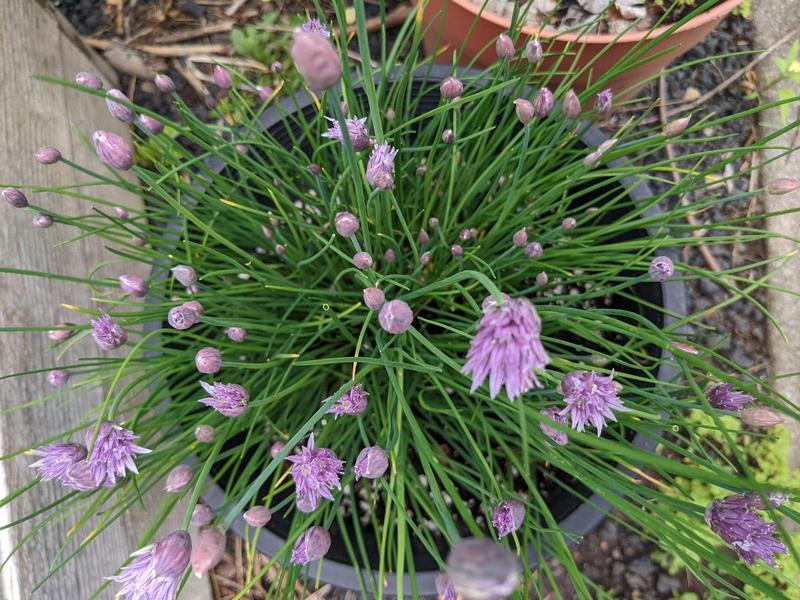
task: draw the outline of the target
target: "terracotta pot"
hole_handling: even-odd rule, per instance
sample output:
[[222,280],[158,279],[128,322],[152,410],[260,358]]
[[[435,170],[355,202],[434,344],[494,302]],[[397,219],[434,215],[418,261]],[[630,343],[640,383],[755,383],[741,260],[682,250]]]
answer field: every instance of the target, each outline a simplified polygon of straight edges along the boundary
[[[427,27],[424,43],[427,54],[433,54],[439,49],[435,61],[453,65],[453,53],[463,46],[460,64],[465,65],[476,59],[475,65],[486,66],[496,61],[494,42],[500,34],[509,30],[511,23],[510,19],[487,12],[480,13],[481,5],[468,0],[427,0],[422,17],[423,27]],[[547,72],[559,61],[557,70],[562,73],[579,71],[597,57],[596,62],[576,79],[575,86],[580,91],[609,70],[646,39],[657,37],[669,29],[669,24],[650,31],[632,32],[619,36],[608,34],[547,33],[532,27],[523,27],[517,45],[527,43],[527,38],[538,35],[545,51],[545,58],[538,70]],[[647,51],[646,56],[658,55],[643,64],[638,64],[604,85],[619,95],[632,92],[661,71],[672,61],[702,41],[742,0],[727,0],[692,19]],[[550,81],[550,87],[555,87],[563,77],[555,76]],[[466,38],[474,23],[473,33]]]

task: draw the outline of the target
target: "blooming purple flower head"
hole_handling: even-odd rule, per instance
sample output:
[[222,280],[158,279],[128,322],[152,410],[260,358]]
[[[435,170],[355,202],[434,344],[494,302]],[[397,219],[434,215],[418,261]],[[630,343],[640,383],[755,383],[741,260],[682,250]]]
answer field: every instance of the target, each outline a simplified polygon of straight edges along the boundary
[[62,387],[67,384],[70,378],[70,374],[67,370],[58,369],[48,372],[47,377],[48,381],[52,386],[57,387]]
[[298,499],[302,497],[312,505],[317,505],[322,498],[333,500],[331,489],[340,489],[340,479],[344,466],[344,461],[339,460],[335,453],[331,450],[326,448],[316,448],[314,442],[314,436],[312,432],[306,446],[300,448],[300,453],[286,457],[286,460],[292,463],[291,473],[296,485],[296,495]]
[[158,89],[163,93],[171,93],[175,91],[176,87],[174,82],[170,76],[163,74],[157,74],[154,79],[154,82]]
[[393,175],[394,163],[398,150],[387,143],[380,143],[375,145],[369,159],[366,171],[366,176],[369,184],[383,191],[385,191],[394,187],[394,179]]
[[460,540],[451,550],[447,558],[447,575],[455,591],[463,598],[474,600],[495,600],[509,597],[518,586],[522,579],[522,571],[520,561],[514,553],[498,543],[488,538],[468,538]]
[[705,512],[705,520],[710,529],[733,548],[751,566],[760,558],[769,565],[778,567],[773,555],[787,553],[787,547],[775,537],[777,525],[767,522],[755,512],[758,507],[751,494],[739,494],[711,502]]
[[389,333],[397,335],[403,333],[409,329],[413,321],[414,315],[407,303],[401,300],[393,300],[384,304],[381,308],[379,314],[379,322],[381,327]]
[[675,270],[673,262],[668,256],[656,256],[651,262],[649,268],[649,275],[655,280],[659,282],[663,282],[669,279],[673,275]]
[[[366,123],[367,117],[362,118],[346,119],[345,122],[352,147],[356,151],[360,151],[368,148],[371,144],[369,133]],[[339,141],[343,146],[345,142],[342,131],[338,120],[326,117],[331,123],[331,127],[321,136]]]
[[301,26],[301,30],[308,33],[316,33],[328,38],[330,37],[330,32],[326,26],[318,19],[312,18],[307,21]]
[[204,381],[199,383],[210,396],[206,398],[200,399],[199,402],[216,410],[223,415],[227,417],[237,417],[244,413],[247,407],[249,396],[247,390],[238,384],[231,384],[217,383],[209,384]]
[[87,454],[87,449],[83,446],[77,443],[55,443],[33,450],[32,453],[40,459],[33,463],[29,467],[36,469],[43,481],[58,480],[62,480],[70,467],[86,458]]
[[130,108],[115,101],[115,99],[130,102],[129,98],[120,90],[116,89],[112,89],[107,92],[106,104],[109,111],[113,117],[125,123],[131,124],[135,117],[135,112]]
[[369,393],[364,390],[362,384],[356,384],[347,391],[327,412],[329,414],[334,414],[336,418],[345,415],[356,416],[362,414],[367,408]]
[[605,89],[597,94],[594,107],[598,113],[605,117],[609,116],[611,112],[613,100],[613,94],[611,89]]
[[[552,427],[543,422],[542,421],[539,425],[541,431],[557,444],[563,446],[568,443],[568,436],[566,433]],[[541,414],[561,424],[566,425],[567,423],[567,417],[561,413],[557,407],[551,407],[541,411]]]
[[542,369],[549,363],[549,358],[540,341],[541,321],[533,305],[525,298],[512,299],[504,295],[504,301],[500,303],[490,296],[483,301],[483,315],[478,324],[477,332],[471,343],[463,373],[472,375],[472,391],[477,390],[489,376],[491,398],[496,397],[504,385],[509,399],[513,400],[534,387],[542,387],[534,373],[534,369]]
[[197,321],[197,313],[194,311],[181,305],[172,308],[168,311],[167,320],[171,327],[178,330],[186,330],[193,326]]
[[138,438],[132,431],[120,425],[104,420],[97,429],[97,435],[92,446],[92,440],[96,429],[94,425],[89,427],[86,432],[86,446],[92,448],[87,461],[96,486],[112,487],[125,476],[127,471],[138,474],[134,459],[136,455],[149,453],[151,450],[139,446],[135,443]]
[[744,406],[754,400],[753,396],[740,392],[734,391],[732,384],[724,383],[710,384],[705,390],[706,396],[711,406],[719,410],[740,411]]
[[91,324],[93,329],[92,336],[99,347],[104,350],[111,350],[119,348],[125,344],[127,340],[127,335],[124,329],[111,317],[101,309],[99,318],[91,321]]
[[188,532],[179,530],[170,534],[158,543],[141,549],[133,554],[134,560],[124,567],[119,575],[108,578],[123,584],[120,594],[125,595],[131,600],[173,600],[176,596],[185,570],[188,565],[192,550],[191,538]]
[[302,533],[297,540],[292,552],[291,559],[291,564],[304,565],[310,562],[318,560],[325,556],[329,549],[331,544],[331,537],[327,530],[318,526],[313,526]]
[[613,380],[613,372],[607,376],[603,376],[593,371],[575,371],[564,375],[560,384],[560,391],[563,395],[567,407],[560,411],[561,415],[571,414],[571,427],[582,433],[588,423],[596,427],[598,436],[600,436],[607,420],[617,421],[613,411],[627,411],[617,393],[617,386]]
[[77,491],[89,491],[97,489],[97,485],[90,465],[88,459],[84,459],[73,464],[66,470],[61,479],[61,483],[66,486]]
[[103,86],[102,80],[96,74],[89,72],[78,72],[75,77],[75,82],[86,87],[94,89],[101,89]]
[[377,446],[373,446],[362,449],[357,457],[353,470],[358,481],[362,476],[369,479],[376,479],[382,477],[388,469],[389,462],[387,453],[381,448]]
[[36,161],[44,165],[51,165],[61,161],[62,156],[59,150],[54,147],[43,147],[38,149],[35,155]]
[[93,133],[92,140],[98,157],[100,161],[114,168],[121,170],[127,170],[131,169],[134,163],[133,150],[126,140],[120,136],[112,132],[100,130]]
[[505,499],[499,503],[495,509],[492,520],[493,525],[497,531],[499,539],[519,529],[525,517],[525,508],[522,503],[514,499]]
[[120,288],[123,293],[138,297],[145,297],[149,291],[149,287],[141,276],[130,274],[124,274],[119,277]]

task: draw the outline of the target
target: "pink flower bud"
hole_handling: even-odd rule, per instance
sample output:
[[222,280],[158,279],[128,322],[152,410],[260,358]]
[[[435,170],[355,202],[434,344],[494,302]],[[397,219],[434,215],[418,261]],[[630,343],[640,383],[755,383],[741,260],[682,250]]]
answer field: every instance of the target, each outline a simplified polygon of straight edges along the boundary
[[757,406],[758,407],[745,408],[740,411],[740,418],[745,425],[758,428],[766,428],[781,424],[785,422],[783,415],[778,411],[769,407]]
[[98,157],[100,161],[114,168],[121,170],[127,170],[131,169],[134,163],[133,150],[131,146],[120,136],[112,132],[102,130],[94,132],[92,139]]
[[285,447],[285,443],[278,441],[273,444],[270,448],[270,454],[273,459],[277,457],[282,452]]
[[170,326],[178,330],[186,330],[193,326],[197,321],[197,314],[193,311],[182,306],[176,306],[169,310],[167,317],[167,320]]
[[680,134],[687,128],[691,121],[691,116],[678,119],[666,124],[663,130],[664,136],[668,137],[672,137],[676,136]]
[[[48,336],[50,340],[57,341],[62,341],[67,339],[74,335],[75,331],[68,329],[56,329],[48,331]],[[59,323],[59,327],[74,327],[76,323],[68,322]]]
[[467,228],[464,228],[460,230],[459,235],[459,239],[462,241],[467,241],[472,238],[471,231],[471,230]]
[[571,119],[577,118],[582,113],[582,108],[580,100],[577,94],[571,88],[565,95],[562,106],[562,110],[565,117]]
[[800,180],[793,178],[778,178],[769,183],[766,189],[767,193],[774,195],[780,195],[790,193],[799,188],[800,188]]
[[522,98],[517,98],[514,102],[516,114],[519,120],[524,124],[528,124],[533,119],[534,113],[534,108],[532,103],[526,99]]
[[264,103],[268,102],[271,97],[274,93],[274,88],[267,86],[259,86],[255,89],[258,95],[261,102]]
[[337,84],[342,76],[342,64],[338,53],[328,39],[323,36],[311,32],[295,31],[293,37],[290,50],[292,59],[298,71],[311,89],[318,91],[327,89]]
[[442,80],[440,87],[440,93],[442,97],[448,100],[454,99],[462,95],[464,88],[463,83],[455,77],[449,76]]
[[453,143],[455,139],[455,135],[453,129],[445,129],[442,134],[442,139],[443,143],[449,145]]
[[439,219],[435,217],[431,217],[428,222],[429,228],[429,229],[434,230],[438,228],[439,226]]
[[189,287],[197,283],[196,271],[191,266],[183,265],[177,265],[171,269],[172,274],[179,283],[185,287]]
[[163,93],[171,93],[176,90],[176,86],[172,78],[167,75],[163,74],[157,74],[154,79],[154,82],[158,89]]
[[613,102],[613,94],[611,89],[605,89],[597,94],[594,107],[599,114],[604,117],[608,117],[611,113]]
[[233,85],[231,74],[228,70],[216,64],[213,69],[213,78],[216,85],[223,90],[227,91],[231,89]]
[[649,269],[649,273],[652,278],[659,282],[663,282],[669,279],[674,274],[675,270],[673,262],[668,256],[656,256],[651,262]]
[[284,66],[282,62],[278,61],[273,61],[270,66],[270,69],[272,73],[277,74],[283,73],[284,69]]
[[337,233],[343,237],[350,237],[358,231],[359,227],[359,222],[356,216],[349,212],[338,212],[335,216],[334,222]]
[[353,469],[357,480],[363,477],[369,479],[377,479],[384,475],[388,468],[389,464],[388,456],[384,450],[377,446],[373,446],[362,449],[357,458]]
[[23,192],[16,188],[9,187],[2,190],[0,194],[8,203],[10,205],[15,208],[24,208],[28,206],[28,201]]
[[35,227],[43,229],[51,227],[54,223],[54,220],[52,216],[41,213],[38,213],[33,217],[32,222]]
[[243,514],[243,518],[247,524],[253,527],[264,527],[271,519],[272,515],[270,510],[264,506],[254,506],[248,510]]
[[68,371],[64,370],[51,370],[47,375],[48,382],[55,387],[63,387],[70,380],[70,375]]
[[279,256],[285,256],[286,252],[286,247],[282,244],[276,244],[275,249],[276,254]]
[[371,268],[373,261],[372,257],[368,253],[364,252],[359,252],[354,255],[352,260],[354,265],[359,269],[364,270]]
[[315,177],[319,176],[321,173],[321,168],[318,164],[312,163],[310,164],[309,164],[307,168],[309,173],[310,174]]
[[139,115],[139,123],[144,129],[148,131],[154,135],[158,135],[163,132],[164,128],[164,124],[158,120],[148,115]]
[[541,119],[548,117],[552,111],[554,106],[554,97],[551,91],[546,87],[540,88],[540,90],[533,104],[534,115]]
[[153,550],[151,567],[156,577],[179,581],[189,563],[192,547],[191,538],[188,532],[179,530],[172,533],[156,544]]
[[375,287],[370,287],[363,290],[363,297],[364,303],[370,310],[379,310],[385,302],[385,296],[383,291]]
[[208,425],[204,424],[200,424],[195,428],[194,433],[195,438],[198,442],[205,443],[212,443],[215,439],[215,430],[213,426]]
[[576,218],[568,217],[563,220],[561,225],[564,230],[570,231],[575,229],[577,225]]
[[512,236],[514,246],[521,248],[527,245],[528,235],[526,228],[522,228],[513,234],[513,238]]
[[487,600],[491,598],[508,598],[522,581],[522,573],[520,561],[513,552],[488,538],[466,538],[458,542],[451,550],[447,558],[447,574],[455,591],[463,597],[478,600]]
[[526,59],[531,65],[536,66],[540,64],[544,57],[544,52],[541,44],[538,38],[533,38],[526,44],[525,53]]
[[397,261],[396,260],[396,255],[395,251],[391,248],[390,248],[385,251],[383,258],[384,262],[388,264],[392,264]]
[[418,238],[420,246],[421,245],[425,245],[429,243],[430,239],[430,238],[427,232],[423,229],[422,231],[421,229]]
[[431,263],[432,257],[432,256],[430,252],[424,252],[420,257],[420,265],[425,266],[426,266]]
[[129,217],[129,213],[125,208],[117,206],[118,207],[114,207],[114,211],[116,216],[121,219],[128,219]]
[[138,297],[145,297],[149,291],[149,287],[141,276],[130,274],[124,274],[119,277],[120,288],[123,293]]
[[95,74],[90,72],[78,72],[75,77],[75,82],[86,87],[94,89],[101,89],[103,86],[102,80]]
[[220,351],[215,348],[209,347],[199,349],[195,356],[195,362],[197,370],[201,373],[208,374],[214,374],[220,371],[222,359]]
[[189,300],[191,301],[184,302],[181,306],[186,309],[194,311],[199,317],[205,314],[205,309],[199,301],[195,300]]
[[457,258],[461,258],[463,255],[463,249],[461,245],[456,244],[451,246],[450,250],[453,257]]
[[195,506],[192,514],[191,521],[194,524],[201,526],[206,525],[212,522],[214,518],[214,512],[208,505],[200,503]]
[[113,117],[125,123],[131,124],[135,117],[135,113],[132,109],[117,102],[115,100],[119,100],[130,101],[126,95],[121,90],[115,89],[110,89],[107,93],[106,103],[109,111]]
[[515,51],[513,42],[509,36],[505,33],[503,33],[498,36],[495,47],[497,57],[501,59],[505,59],[513,57]]
[[37,150],[35,157],[36,161],[44,165],[51,165],[60,161],[62,157],[61,153],[56,147],[43,147]]
[[188,465],[184,464],[180,464],[172,469],[167,476],[164,490],[169,493],[176,493],[181,491],[187,487],[191,482],[194,476],[192,468]]
[[318,526],[313,526],[300,535],[296,542],[291,555],[291,563],[301,565],[321,559],[329,550],[331,543],[331,537],[327,530]]
[[379,315],[379,322],[382,328],[389,333],[394,334],[401,334],[408,330],[412,323],[413,319],[413,313],[407,303],[401,300],[393,300],[384,304],[381,309]]
[[237,327],[231,327],[226,330],[226,335],[231,341],[239,343],[244,342],[247,336],[247,332],[245,328]]
[[198,534],[196,542],[193,546],[191,556],[191,563],[194,574],[199,577],[204,576],[207,572],[215,567],[223,558],[225,549],[225,533],[221,528],[214,526],[202,529]]
[[538,242],[533,242],[526,245],[524,252],[525,256],[529,258],[537,258],[542,256],[543,252],[542,245]]
[[546,285],[547,284],[549,279],[547,273],[543,271],[539,273],[538,273],[535,280],[537,285],[542,286]]

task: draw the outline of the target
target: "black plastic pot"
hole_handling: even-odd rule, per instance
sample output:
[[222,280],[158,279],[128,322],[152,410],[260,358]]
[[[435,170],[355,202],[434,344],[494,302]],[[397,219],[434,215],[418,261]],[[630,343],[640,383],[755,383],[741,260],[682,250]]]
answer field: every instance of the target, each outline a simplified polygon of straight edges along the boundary
[[[564,491],[565,498],[551,508],[562,530],[571,533],[570,539],[576,539],[592,531],[602,520],[610,508],[609,503],[595,493],[585,503]],[[637,284],[636,293],[649,303],[663,307],[663,311],[650,310],[649,319],[661,328],[675,320],[671,315],[685,315],[685,290],[682,282],[668,281],[662,284],[648,282]],[[338,543],[334,539],[332,550],[322,562],[321,568],[315,563],[308,565],[308,573],[318,574],[322,582],[345,589],[362,591],[362,584],[370,595],[374,595],[372,580],[377,581],[379,576],[361,578],[350,564],[337,557],[333,549]],[[293,98],[286,99],[277,107],[272,107],[263,114],[261,121],[263,128],[288,148],[292,145],[292,137],[287,133],[285,115],[302,111],[308,118],[318,111],[308,94],[299,94]],[[257,546],[259,551],[269,556],[275,555],[285,544],[285,536],[288,532],[288,522],[275,514],[272,521],[259,535]],[[425,86],[436,90],[420,101],[420,111],[427,111],[439,104],[438,85],[429,85],[451,74],[449,67],[434,66],[419,71],[413,78],[420,91]],[[416,573],[416,587],[420,595],[436,595],[435,580],[439,571],[423,570]],[[620,183],[634,202],[643,202],[652,195],[646,183],[625,179]],[[215,483],[209,480],[210,487],[203,497],[212,508],[218,511],[225,503],[223,489]],[[609,138],[596,128],[591,127],[586,129],[581,141],[586,147],[596,147]],[[661,361],[658,376],[661,381],[669,381],[677,375],[677,368],[668,361]],[[650,451],[655,448],[656,441],[652,438],[639,433],[632,441],[636,447]],[[392,597],[396,588],[396,573],[387,573],[385,579],[384,597]],[[237,534],[244,536],[246,524],[240,515],[231,525]],[[220,172],[225,164],[213,159],[208,166]],[[405,575],[404,589],[412,590],[409,576]],[[529,561],[532,566],[537,562],[535,553],[530,551]],[[610,162],[611,167],[626,165],[624,160]],[[654,207],[644,214],[651,215],[660,212]],[[642,230],[641,235],[650,235],[648,231]]]

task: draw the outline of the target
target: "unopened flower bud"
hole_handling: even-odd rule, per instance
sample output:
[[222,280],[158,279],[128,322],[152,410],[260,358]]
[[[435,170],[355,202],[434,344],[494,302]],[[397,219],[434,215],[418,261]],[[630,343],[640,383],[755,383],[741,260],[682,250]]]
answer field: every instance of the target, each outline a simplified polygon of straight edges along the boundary
[[167,75],[163,74],[157,74],[154,79],[154,82],[157,88],[163,93],[171,93],[176,90],[176,86],[172,78]]
[[100,161],[114,168],[121,170],[128,170],[134,165],[133,149],[122,137],[112,132],[102,130],[94,132],[92,139],[97,155]]
[[425,266],[426,266],[431,263],[432,257],[432,256],[430,252],[424,252],[420,257],[420,265]]
[[[57,341],[63,341],[69,338],[74,335],[75,331],[68,329],[56,329],[48,331],[48,336],[50,340]],[[74,327],[76,323],[66,322],[59,323],[59,327]]]
[[177,306],[170,309],[167,316],[168,324],[175,329],[180,330],[187,330],[197,322],[197,315],[194,311],[187,309],[182,306]]
[[120,90],[116,89],[110,89],[107,93],[106,103],[109,111],[113,117],[125,123],[131,124],[135,117],[135,113],[132,109],[117,102],[115,100],[120,100],[129,101],[128,97]]
[[244,342],[247,336],[247,332],[245,328],[237,327],[229,327],[226,332],[227,336],[231,341],[239,343]]
[[435,217],[431,217],[428,222],[429,228],[429,229],[434,230],[438,228],[439,226],[439,219]]
[[70,375],[68,371],[59,369],[50,371],[47,375],[48,382],[53,386],[57,387],[61,387],[65,385],[70,380]]
[[385,296],[383,291],[375,287],[370,287],[363,290],[363,297],[364,303],[370,310],[379,310],[385,302]]
[[790,193],[799,188],[800,188],[800,180],[793,178],[779,178],[770,182],[767,186],[766,191],[772,195],[780,195]]
[[547,274],[545,271],[541,271],[543,272],[538,273],[535,280],[537,285],[542,286],[546,285],[547,284],[549,279]]
[[121,219],[128,219],[129,217],[129,213],[126,209],[122,207],[118,206],[114,207],[114,212],[117,217]]
[[449,76],[442,80],[440,87],[440,93],[442,97],[448,100],[454,99],[462,95],[464,88],[463,83],[455,77]]
[[352,260],[354,265],[359,269],[364,270],[371,268],[373,261],[372,257],[366,252],[359,252],[354,255]]
[[763,428],[767,428],[784,423],[785,419],[779,411],[768,407],[758,406],[757,407],[745,408],[740,411],[740,417],[742,422],[750,427]]
[[307,166],[308,171],[311,175],[315,177],[320,175],[321,173],[321,168],[318,164],[312,163]]
[[60,161],[62,157],[61,153],[56,147],[43,147],[37,150],[35,157],[36,161],[44,165],[51,165]]
[[131,237],[131,243],[138,247],[142,247],[146,245],[147,241],[146,238],[138,235],[135,235]]
[[231,89],[233,85],[231,74],[228,70],[216,64],[213,69],[213,79],[215,84],[221,89],[227,91]]
[[154,546],[152,557],[151,567],[154,576],[160,580],[173,580],[177,587],[184,572],[189,563],[192,547],[191,536],[187,531],[179,530],[170,534]]
[[457,543],[451,550],[447,558],[447,575],[456,592],[462,597],[472,600],[486,600],[509,597],[514,591],[522,580],[520,560],[510,550],[488,538],[466,538]]
[[271,72],[275,74],[279,74],[283,72],[284,70],[284,66],[282,62],[278,61],[275,61],[271,63],[270,68]]
[[652,261],[649,268],[649,273],[652,278],[659,282],[663,282],[670,278],[674,273],[675,270],[673,262],[668,256],[657,256]]
[[41,213],[37,213],[33,218],[32,222],[35,227],[43,229],[51,227],[54,223],[53,217],[49,215]]
[[171,271],[176,280],[182,285],[186,287],[189,287],[197,283],[197,277],[195,269],[190,266],[181,264],[171,268]]
[[669,123],[667,123],[663,130],[664,136],[668,137],[672,137],[676,136],[680,134],[687,128],[691,121],[691,117],[688,116],[683,118],[677,119]]
[[452,129],[445,129],[442,134],[442,140],[444,143],[449,145],[453,143],[455,139],[455,135]]
[[255,506],[246,511],[243,515],[245,522],[252,527],[263,527],[270,521],[272,516],[271,512],[267,507],[259,505],[260,506]]
[[198,371],[205,374],[216,374],[221,368],[222,357],[220,351],[212,347],[204,347],[197,351],[195,358],[195,364]]
[[396,117],[396,111],[391,107],[390,107],[386,109],[385,114],[386,119],[390,122],[394,120]]
[[461,245],[456,244],[451,246],[450,250],[453,257],[457,258],[461,258],[463,255],[463,249]]
[[273,459],[277,458],[284,449],[285,445],[283,442],[279,441],[273,444],[270,448],[270,454]]
[[292,564],[303,565],[320,559],[325,556],[330,548],[331,542],[330,534],[324,528],[317,526],[313,526],[303,532],[297,540],[293,549],[290,560]]
[[103,86],[102,80],[96,74],[89,72],[78,72],[75,77],[75,82],[86,87],[94,89],[101,89]]
[[184,464],[180,464],[172,469],[167,476],[164,490],[169,493],[176,493],[181,491],[187,487],[191,482],[194,476],[192,468],[188,465]]
[[575,229],[577,225],[577,220],[572,217],[568,217],[563,220],[561,225],[564,230],[570,231]]
[[2,190],[0,194],[8,203],[10,205],[15,208],[24,208],[28,206],[28,201],[23,192],[16,188],[9,187]]
[[418,166],[415,171],[416,176],[421,178],[425,176],[427,172],[427,168],[425,164]]
[[471,230],[467,228],[464,228],[460,230],[459,235],[459,239],[462,241],[467,241],[472,238],[471,234]]
[[271,97],[274,93],[274,88],[267,86],[259,86],[255,89],[258,95],[261,102],[264,103],[268,102]]
[[145,129],[154,135],[158,135],[163,132],[164,128],[164,124],[158,120],[148,115],[141,114],[138,120],[140,125]]
[[194,574],[199,577],[204,576],[207,572],[215,567],[222,559],[224,555],[225,545],[225,532],[220,528],[215,526],[202,529],[198,534],[196,542],[193,546],[191,556],[191,563]]
[[286,252],[286,248],[285,245],[281,244],[276,244],[275,249],[276,254],[279,256],[285,256]]
[[377,446],[373,446],[362,449],[357,458],[353,469],[357,480],[363,477],[369,479],[377,479],[384,475],[388,468],[389,462],[387,453],[381,448]]
[[536,66],[540,64],[544,57],[544,52],[541,44],[538,38],[532,38],[527,44],[525,50],[525,56],[527,61],[532,65]]
[[521,248],[527,246],[528,234],[526,228],[522,228],[513,234],[513,244],[517,247]]
[[525,246],[524,253],[527,258],[536,258],[541,257],[543,253],[543,249],[542,245],[538,242],[529,243]]
[[613,103],[613,92],[609,89],[605,89],[597,94],[594,107],[597,112],[602,116],[606,117],[610,115]]
[[430,238],[427,232],[423,229],[422,231],[421,229],[418,238],[418,240],[420,245],[425,245],[429,243],[430,239]]
[[214,512],[208,505],[200,503],[195,506],[192,514],[191,521],[194,524],[200,526],[206,525],[212,522],[214,518]]
[[519,98],[513,101],[517,117],[523,124],[528,124],[534,118],[534,107],[532,103],[526,99],[522,98]]
[[552,111],[554,106],[554,97],[551,91],[546,87],[540,88],[540,90],[533,104],[534,115],[541,119],[548,117]]
[[390,248],[386,250],[384,254],[383,259],[387,264],[392,264],[397,261],[396,260],[396,255],[395,251],[391,248]]
[[212,443],[215,439],[215,430],[213,426],[208,425],[204,424],[200,424],[195,428],[194,433],[195,439],[199,442],[209,444],[207,443]]
[[338,212],[335,216],[334,223],[337,233],[343,237],[350,237],[356,233],[359,229],[359,222],[356,216],[349,212],[344,211],[342,212]]
[[294,31],[290,52],[292,59],[298,71],[311,89],[318,91],[327,89],[337,84],[342,76],[342,63],[337,51],[326,37],[310,32]]
[[571,119],[577,118],[581,114],[582,108],[580,100],[577,94],[571,88],[565,96],[562,105],[562,110],[565,117]]
[[495,46],[497,57],[501,59],[505,59],[513,57],[515,51],[513,42],[509,36],[505,33],[503,33],[498,36]]
[[123,293],[138,297],[145,297],[149,291],[149,287],[141,276],[130,274],[124,274],[119,277],[120,288]]
[[382,328],[389,333],[394,334],[401,334],[408,330],[412,323],[413,319],[413,313],[407,303],[401,300],[393,300],[384,304],[381,309],[379,315],[379,322]]
[[205,314],[205,310],[203,306],[199,301],[195,300],[191,300],[183,303],[182,306],[183,308],[194,311],[198,316],[202,316]]

